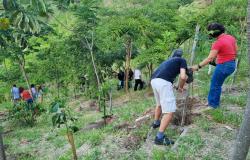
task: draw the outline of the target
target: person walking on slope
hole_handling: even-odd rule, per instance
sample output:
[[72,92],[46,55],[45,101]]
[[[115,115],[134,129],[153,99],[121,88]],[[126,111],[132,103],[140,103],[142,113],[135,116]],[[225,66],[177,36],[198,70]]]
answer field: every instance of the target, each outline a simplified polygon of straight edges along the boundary
[[143,89],[143,83],[141,79],[141,71],[139,69],[135,69],[134,72],[134,76],[135,82],[134,91],[137,91],[138,84],[139,86],[139,90]]
[[34,100],[36,100],[37,96],[37,91],[34,84],[31,84],[31,91],[33,99]]
[[29,91],[30,90],[24,90],[24,88],[23,87],[19,87],[19,92],[23,100],[27,102],[27,104],[32,104],[33,102],[32,96],[31,95]]
[[222,24],[216,23],[213,23],[209,24],[207,29],[209,32],[209,36],[212,38],[216,38],[216,40],[212,45],[210,52],[207,58],[206,57],[203,61],[192,67],[193,71],[197,71],[214,60],[215,58],[216,60],[216,67],[211,80],[210,86],[210,90],[208,96],[208,103],[207,105],[215,109],[219,107],[220,103],[220,99],[222,88],[222,86],[226,78],[232,74],[235,70],[236,66],[235,61],[237,54],[237,45],[236,40],[233,36],[223,33],[225,32],[225,28]]
[[20,95],[19,90],[16,86],[15,84],[14,84],[11,90],[11,97],[15,105],[18,100],[19,102],[20,97],[21,99]]
[[[183,52],[181,49],[177,49],[176,51],[175,49],[173,56],[169,59],[160,64],[160,65],[157,69],[152,75],[151,84],[156,102],[155,117],[155,119],[152,125],[153,128],[157,128],[160,127],[158,132],[155,138],[155,144],[160,145],[167,145],[174,144],[174,141],[170,140],[164,133],[166,129],[170,123],[176,110],[176,101],[173,90],[173,83],[176,77],[180,74],[179,78],[179,82],[178,91],[183,92],[183,88],[187,79],[188,78],[186,74],[187,66],[186,60],[183,58],[181,58]],[[163,113],[163,115],[161,120],[160,122],[160,118]]]
[[119,72],[117,76],[119,81],[118,90],[122,89],[123,87],[124,89],[124,83],[125,73],[121,70],[119,70]]

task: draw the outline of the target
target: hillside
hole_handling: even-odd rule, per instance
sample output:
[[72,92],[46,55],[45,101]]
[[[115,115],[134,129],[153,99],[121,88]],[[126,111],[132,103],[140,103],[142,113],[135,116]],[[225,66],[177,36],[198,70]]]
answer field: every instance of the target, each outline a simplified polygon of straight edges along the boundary
[[[250,88],[247,37],[247,0],[241,0],[157,0],[105,0],[101,1],[83,0],[14,1],[3,1],[0,7],[0,122],[0,130],[3,140],[3,147],[0,141],[0,151],[4,149],[7,160],[57,160],[79,159],[86,160],[142,160],[146,159],[161,160],[225,160],[229,159],[232,154],[235,143],[247,104],[247,94]],[[177,110],[171,123],[164,133],[176,143],[168,146],[160,146],[153,143],[158,130],[150,128],[154,119],[155,99],[150,82],[152,74],[164,60],[169,59],[175,49],[181,48],[188,67],[200,64],[208,55],[214,40],[208,36],[207,26],[212,22],[218,22],[224,25],[227,33],[235,37],[238,45],[237,70],[226,79],[222,87],[221,104],[217,109],[205,110],[211,79],[216,67],[206,66],[194,72],[194,80],[190,85],[186,84],[183,93],[174,90],[177,103]],[[38,92],[31,105],[24,100],[13,101],[11,91],[13,83],[31,93],[31,84],[34,84]],[[134,92],[135,80],[129,77],[130,68],[134,73],[136,69],[140,69],[144,87]],[[120,71],[124,71],[122,84],[117,78]],[[249,152],[246,160],[250,160]],[[173,85],[178,85],[176,80]]]

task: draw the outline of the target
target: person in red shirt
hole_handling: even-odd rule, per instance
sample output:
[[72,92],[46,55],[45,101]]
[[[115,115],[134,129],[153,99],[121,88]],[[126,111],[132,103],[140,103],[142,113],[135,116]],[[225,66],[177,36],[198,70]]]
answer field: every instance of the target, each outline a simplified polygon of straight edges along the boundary
[[24,88],[22,87],[20,87],[19,90],[21,96],[23,100],[25,100],[28,104],[33,103],[33,100],[31,95],[29,91],[28,90],[24,90]]
[[236,66],[235,61],[237,54],[237,45],[236,40],[233,36],[226,34],[225,33],[225,28],[222,24],[216,23],[211,23],[213,24],[209,24],[207,29],[209,32],[209,36],[213,38],[216,38],[216,40],[212,45],[210,52],[207,58],[206,58],[201,62],[199,64],[192,67],[193,71],[197,71],[204,66],[212,62],[216,59],[216,67],[212,77],[210,85],[210,89],[208,97],[208,105],[213,108],[215,108],[219,107],[220,103],[220,98],[221,94],[222,86],[226,78],[234,72]]

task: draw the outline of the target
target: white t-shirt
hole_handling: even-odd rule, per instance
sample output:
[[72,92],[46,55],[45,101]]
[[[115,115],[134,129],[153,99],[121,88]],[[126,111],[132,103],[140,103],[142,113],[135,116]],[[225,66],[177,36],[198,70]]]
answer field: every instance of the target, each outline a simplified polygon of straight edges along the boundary
[[36,94],[36,89],[32,87],[31,89],[32,93],[32,94]]
[[140,78],[141,74],[141,71],[137,69],[135,69],[134,74],[134,79],[142,79]]

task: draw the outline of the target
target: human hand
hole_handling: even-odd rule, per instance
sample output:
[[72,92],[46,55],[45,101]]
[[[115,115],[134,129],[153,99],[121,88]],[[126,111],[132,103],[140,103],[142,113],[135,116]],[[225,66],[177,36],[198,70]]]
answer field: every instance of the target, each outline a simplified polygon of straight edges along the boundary
[[173,85],[173,89],[178,90],[178,86]]
[[198,71],[199,68],[198,65],[195,65],[191,67],[192,71]]
[[184,88],[180,88],[179,86],[178,91],[178,92],[182,93],[186,90]]

